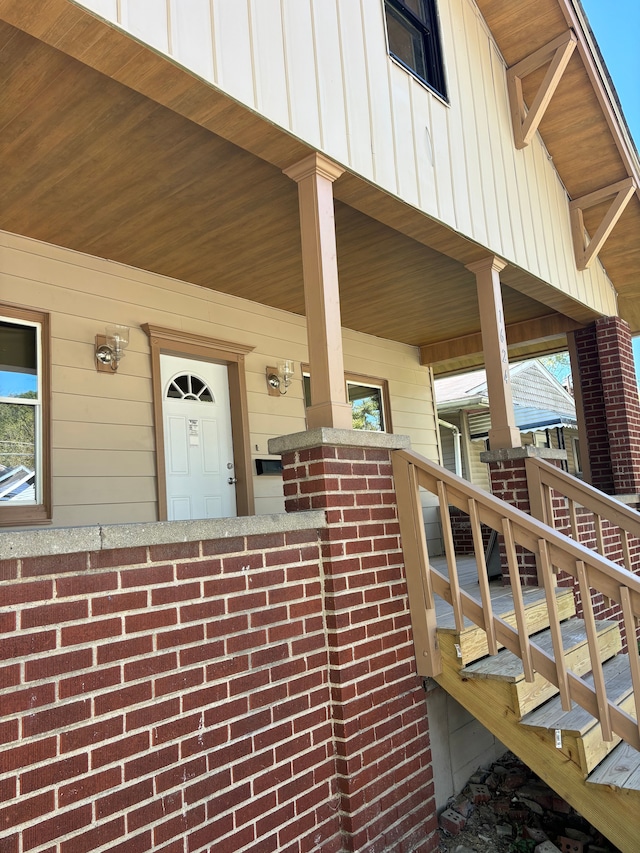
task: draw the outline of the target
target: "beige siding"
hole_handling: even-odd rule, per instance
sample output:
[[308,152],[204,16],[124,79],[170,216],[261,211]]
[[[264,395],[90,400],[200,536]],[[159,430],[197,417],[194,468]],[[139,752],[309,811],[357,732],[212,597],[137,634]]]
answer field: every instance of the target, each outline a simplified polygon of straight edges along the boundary
[[[251,448],[254,457],[266,457],[268,438],[305,429],[300,363],[308,361],[304,318],[181,282],[0,231],[0,301],[50,312],[52,336],[52,416],[54,524],[58,526],[155,520],[156,514],[155,454],[149,344],[140,324],[153,323],[255,347],[245,359]],[[388,379],[395,432],[410,435],[414,449],[435,460],[438,456],[430,369],[420,366],[415,348],[344,330],[345,370]],[[113,322],[129,325],[131,341],[117,374],[97,373],[94,363],[94,338]],[[295,361],[296,379],[285,397],[268,396],[264,369],[285,357]],[[282,482],[279,476],[254,477],[257,513],[283,511]],[[432,511],[425,509],[427,521],[433,527]],[[435,526],[429,535],[438,536]]]
[[514,148],[509,110],[504,63],[473,0],[438,0],[449,98],[448,105],[387,56],[383,0],[116,0],[81,0],[83,5],[115,23],[357,173],[449,225],[606,315],[616,313],[615,295],[599,262],[583,273],[575,270],[566,194],[539,135],[522,152]]
[[486,450],[485,440],[472,440],[469,444],[470,480],[477,486],[487,491],[490,491],[489,469],[487,464],[481,461],[480,454]]

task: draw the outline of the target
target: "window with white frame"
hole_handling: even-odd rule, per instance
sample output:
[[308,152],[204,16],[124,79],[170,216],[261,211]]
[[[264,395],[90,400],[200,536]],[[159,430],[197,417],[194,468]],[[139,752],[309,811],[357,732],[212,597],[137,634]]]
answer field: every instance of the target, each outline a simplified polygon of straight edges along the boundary
[[446,92],[444,71],[436,5],[436,0],[384,0],[384,4],[389,54],[413,74],[446,99]]
[[44,352],[48,345],[48,316],[32,310],[0,305],[0,524],[39,523],[50,520],[50,503],[48,399],[48,368],[45,364]]
[[[352,408],[352,425],[353,429],[369,431],[392,432],[388,385],[386,380],[348,373],[345,376],[347,396]],[[311,406],[311,398],[310,375],[307,367],[303,364],[303,383],[305,407]]]

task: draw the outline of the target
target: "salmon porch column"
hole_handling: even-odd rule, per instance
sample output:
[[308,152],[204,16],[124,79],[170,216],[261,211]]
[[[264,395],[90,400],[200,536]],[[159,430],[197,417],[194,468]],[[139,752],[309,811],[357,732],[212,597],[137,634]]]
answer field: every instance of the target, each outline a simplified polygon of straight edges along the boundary
[[595,487],[606,493],[617,496],[632,506],[637,506],[640,499],[640,409],[629,325],[618,317],[606,317],[598,320],[592,325],[569,334],[568,338],[581,442],[581,459],[585,478]]
[[358,853],[396,852],[429,853],[438,849],[432,765],[425,693],[416,668],[391,462],[392,450],[409,446],[408,437],[359,431],[322,428],[270,440],[268,451],[282,456],[286,508],[288,512],[325,509],[328,525],[320,533],[324,599],[336,765],[336,800],[332,805],[339,815],[343,851]]
[[509,368],[507,343],[499,273],[506,266],[506,262],[496,257],[490,257],[466,267],[476,276],[482,340],[491,417],[491,427],[489,431],[489,442],[492,450],[520,447],[521,443],[519,430],[515,422]]
[[[522,447],[520,431],[516,425],[513,405],[505,325],[499,273],[507,265],[502,259],[492,256],[467,267],[476,277],[482,339],[485,363],[491,420],[491,427],[489,431],[489,450],[481,454],[481,460],[488,464],[492,492],[495,496],[530,514],[530,505],[525,465],[526,456],[537,456],[552,460],[566,458],[566,452],[544,448]],[[519,573],[524,585],[538,585],[538,572],[534,555],[517,548]],[[508,582],[508,569],[504,549],[501,542],[501,558],[503,581]]]
[[352,428],[351,408],[347,401],[345,388],[333,194],[333,182],[345,171],[323,155],[314,153],[283,172],[298,184],[301,241],[312,404],[306,411],[308,428],[321,427]]

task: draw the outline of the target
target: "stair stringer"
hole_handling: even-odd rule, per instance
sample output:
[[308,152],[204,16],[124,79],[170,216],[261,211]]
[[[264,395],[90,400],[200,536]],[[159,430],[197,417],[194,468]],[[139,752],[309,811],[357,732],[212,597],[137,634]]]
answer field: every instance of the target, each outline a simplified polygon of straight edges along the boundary
[[553,789],[624,853],[637,853],[640,834],[640,792],[626,789],[614,789],[603,786],[587,785],[583,775],[575,763],[532,730],[520,725],[513,711],[499,702],[490,680],[463,680],[455,662],[443,655],[441,672],[434,680]]

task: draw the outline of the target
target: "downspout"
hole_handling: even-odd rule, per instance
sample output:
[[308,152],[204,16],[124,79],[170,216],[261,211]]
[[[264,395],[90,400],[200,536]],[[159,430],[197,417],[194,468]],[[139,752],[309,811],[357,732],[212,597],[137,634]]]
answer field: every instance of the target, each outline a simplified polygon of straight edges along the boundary
[[456,475],[462,477],[461,448],[461,434],[459,428],[455,425],[438,418],[438,423],[442,426],[452,431],[454,446],[454,457],[455,471]]

